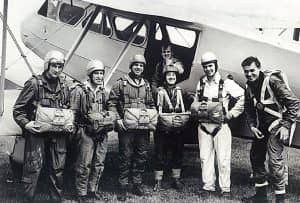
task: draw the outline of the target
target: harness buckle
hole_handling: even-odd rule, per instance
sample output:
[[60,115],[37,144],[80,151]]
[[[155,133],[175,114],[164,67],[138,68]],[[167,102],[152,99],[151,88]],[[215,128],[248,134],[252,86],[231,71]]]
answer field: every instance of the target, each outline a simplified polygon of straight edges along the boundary
[[263,111],[265,107],[265,105],[263,103],[259,102],[256,104],[256,108],[259,110]]

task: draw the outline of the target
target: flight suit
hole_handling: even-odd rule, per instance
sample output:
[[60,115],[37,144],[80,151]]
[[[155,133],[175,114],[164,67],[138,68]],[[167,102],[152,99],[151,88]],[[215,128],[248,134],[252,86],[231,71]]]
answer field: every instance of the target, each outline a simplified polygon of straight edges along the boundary
[[49,184],[49,188],[50,196],[54,199],[60,199],[61,197],[63,180],[63,171],[65,163],[66,153],[66,134],[62,133],[51,133],[33,134],[25,129],[25,125],[31,121],[35,120],[35,115],[37,104],[39,104],[44,107],[65,108],[69,108],[69,91],[65,84],[58,79],[52,82],[43,74],[32,78],[26,81],[25,85],[16,101],[13,111],[13,116],[15,120],[21,127],[23,131],[23,135],[26,139],[23,172],[23,178],[22,178],[24,185],[25,198],[33,199],[35,194],[37,184],[42,168],[46,171]]
[[[167,131],[162,128],[158,126],[158,127],[154,135],[155,147],[155,162],[154,166],[155,172],[155,180],[162,180],[163,170],[166,164],[167,160],[166,161],[168,151],[171,151],[172,155],[171,161],[172,177],[175,178],[180,178],[183,156],[184,141],[183,138],[183,128],[179,129],[178,128]],[[175,85],[171,86],[167,86],[163,87],[166,91],[169,97],[173,107],[175,107],[177,103],[177,88]],[[163,102],[162,111],[164,113],[169,113],[173,112],[180,113],[182,112],[181,108],[172,110],[169,105],[165,102]],[[182,91],[182,89],[179,90]]]
[[[215,191],[216,187],[215,180],[216,182],[215,165],[215,156],[217,161],[219,176],[219,185],[222,192],[230,192],[231,154],[231,142],[232,144],[231,130],[226,122],[219,124],[207,121],[208,122],[200,122],[198,126],[198,136],[200,156],[202,173],[203,189],[209,191]],[[243,112],[244,108],[244,90],[236,83],[230,79],[225,79],[220,89],[221,75],[217,72],[212,80],[208,81],[207,77],[202,78],[203,84],[202,95],[197,94],[195,99],[199,101],[199,97],[205,97],[209,101],[222,98],[223,113],[235,118]],[[231,97],[236,99],[236,104],[230,109],[228,109],[229,103]],[[197,93],[201,87],[201,82],[199,82],[197,86]]]
[[97,191],[100,178],[101,178],[104,168],[104,163],[107,151],[108,141],[107,132],[103,131],[96,135],[92,132],[87,131],[87,126],[90,122],[87,116],[88,113],[94,113],[101,112],[107,109],[105,104],[106,100],[105,97],[105,89],[99,86],[95,89],[93,89],[89,82],[86,82],[82,88],[79,87],[74,93],[75,101],[72,107],[76,113],[76,120],[78,128],[76,133],[79,138],[79,146],[75,170],[76,172],[76,176],[75,180],[76,190],[78,196],[85,196],[89,192],[95,193]]
[[[129,183],[128,178],[129,180],[130,167],[132,170],[132,180],[134,184],[142,184],[142,175],[144,171],[145,164],[147,157],[147,149],[149,142],[149,131],[145,130],[123,130],[118,132],[119,144],[119,155],[120,163],[119,168],[120,172],[119,177],[119,182],[121,186],[125,186]],[[120,118],[123,119],[123,113],[125,108],[155,108],[150,86],[148,82],[143,77],[138,85],[133,79],[132,72],[117,81],[115,85],[114,84],[110,93],[108,104],[110,109],[118,113]]]
[[[252,144],[250,155],[251,164],[254,175],[255,185],[256,188],[264,188],[268,184],[267,179],[267,175],[265,167],[266,153],[269,155],[269,167],[271,174],[274,179],[275,193],[278,194],[285,194],[285,188],[286,179],[285,174],[285,166],[283,158],[283,152],[284,148],[283,144],[276,133],[279,128],[283,125],[290,129],[292,123],[296,121],[300,105],[299,99],[294,94],[286,85],[282,80],[272,74],[269,80],[269,84],[279,105],[284,106],[287,110],[282,114],[282,118],[279,123],[270,129],[271,125],[273,125],[278,118],[254,106],[253,97],[258,101],[260,101],[262,91],[262,87],[265,76],[263,72],[260,72],[259,78],[254,82],[247,82],[247,85],[245,101],[245,111],[248,124],[251,126],[257,127],[265,137],[262,139],[255,138]],[[269,104],[265,106],[275,111],[279,111],[277,104]],[[269,95],[269,92],[265,91],[265,95]]]

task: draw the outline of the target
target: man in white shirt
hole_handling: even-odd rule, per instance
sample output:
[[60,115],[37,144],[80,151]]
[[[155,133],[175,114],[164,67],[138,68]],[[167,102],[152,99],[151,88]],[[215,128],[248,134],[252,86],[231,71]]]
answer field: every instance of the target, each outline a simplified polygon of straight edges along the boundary
[[[215,184],[216,179],[215,168],[215,156],[216,156],[218,168],[219,176],[220,195],[226,198],[230,198],[231,194],[230,192],[231,146],[231,131],[227,123],[230,119],[238,117],[244,111],[244,89],[239,86],[234,80],[229,77],[223,80],[218,70],[218,65],[216,55],[210,52],[205,52],[201,58],[201,62],[205,75],[200,80],[197,86],[195,100],[191,107],[192,114],[196,115],[199,121],[198,130],[198,138],[199,144],[203,186],[202,189],[202,193],[210,193],[216,191]],[[233,97],[236,101],[234,105],[230,110],[228,107],[229,102]]]

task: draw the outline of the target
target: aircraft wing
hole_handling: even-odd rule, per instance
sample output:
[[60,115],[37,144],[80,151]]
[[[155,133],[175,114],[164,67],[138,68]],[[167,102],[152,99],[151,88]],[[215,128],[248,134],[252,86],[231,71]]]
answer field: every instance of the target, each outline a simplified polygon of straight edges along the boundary
[[20,92],[20,90],[5,90],[4,109],[4,113],[0,118],[0,136],[11,136],[20,135],[22,134],[22,130],[21,129],[16,123],[13,118],[12,111],[15,101]]
[[185,21],[215,26],[220,25],[226,25],[234,23],[252,28],[269,28],[292,27],[299,27],[300,23],[300,14],[298,10],[300,6],[300,2],[296,0],[285,1],[279,0],[264,0],[266,1],[254,0],[241,1],[229,0],[225,1],[219,0],[203,0],[199,1],[191,0],[172,0],[174,1],[166,0],[131,0],[127,1],[111,0],[84,0],[84,1],[99,5],[121,10],[137,13],[149,15],[161,16],[175,19]]

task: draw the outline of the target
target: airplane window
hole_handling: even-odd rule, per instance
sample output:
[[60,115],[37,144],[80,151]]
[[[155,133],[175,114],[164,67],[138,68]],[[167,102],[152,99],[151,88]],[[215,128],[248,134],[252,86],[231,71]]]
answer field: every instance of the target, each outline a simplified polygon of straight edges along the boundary
[[84,9],[80,7],[74,6],[74,5],[72,6],[68,4],[63,4],[60,9],[59,16],[60,21],[71,25],[75,25],[80,19],[84,14]]
[[105,22],[102,22],[102,18],[103,14],[99,12],[95,20],[94,19],[94,23],[91,26],[90,30],[94,31],[95,32],[103,34],[109,36],[111,35],[111,26],[107,16],[105,14]]
[[159,24],[156,24],[156,28],[155,39],[158,40],[162,40],[162,34]]
[[[136,22],[130,19],[126,19],[121,17],[116,17],[115,19],[116,33],[118,38],[125,41],[128,41],[130,37],[138,25],[138,22]],[[134,41],[132,42],[135,44],[141,44],[145,41],[146,35],[146,27],[144,24],[138,33]]]
[[170,26],[166,26],[166,28],[168,32],[171,43],[186,47],[190,48],[193,47],[194,43],[195,43],[196,35],[195,31],[183,29],[176,27]]

